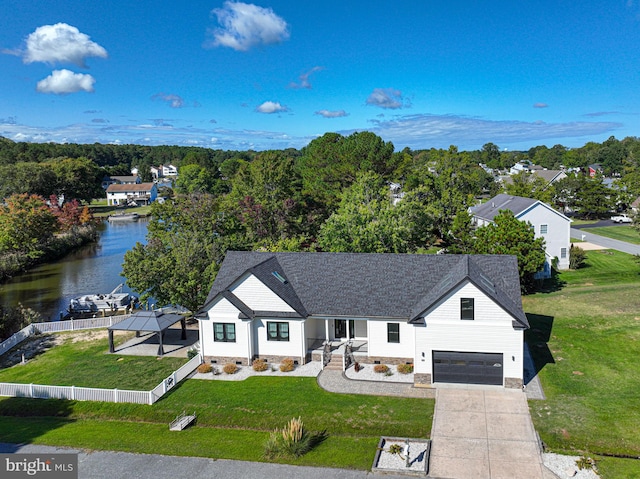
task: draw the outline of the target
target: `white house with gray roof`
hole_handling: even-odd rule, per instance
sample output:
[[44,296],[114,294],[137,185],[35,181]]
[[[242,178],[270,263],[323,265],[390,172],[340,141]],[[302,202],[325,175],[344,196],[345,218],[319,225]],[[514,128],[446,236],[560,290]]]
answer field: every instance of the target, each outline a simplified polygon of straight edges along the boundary
[[470,209],[474,224],[479,227],[491,224],[498,213],[502,210],[510,210],[519,221],[529,222],[534,230],[536,238],[542,237],[545,241],[545,253],[547,259],[544,270],[538,277],[547,278],[551,276],[551,266],[555,258],[557,258],[557,266],[559,270],[569,269],[570,229],[570,219],[545,203],[534,199],[504,194],[500,194],[480,205]]
[[414,364],[415,385],[426,386],[440,382],[489,384],[520,388],[523,380],[523,333],[529,326],[521,304],[519,277],[516,257],[506,255],[425,255],[326,253],[273,253],[228,251],[204,306],[198,314],[201,351],[206,360],[216,363],[234,362],[247,365],[258,357],[276,363],[287,357],[301,363],[320,359],[324,343],[335,345],[351,341],[357,347],[359,363]]

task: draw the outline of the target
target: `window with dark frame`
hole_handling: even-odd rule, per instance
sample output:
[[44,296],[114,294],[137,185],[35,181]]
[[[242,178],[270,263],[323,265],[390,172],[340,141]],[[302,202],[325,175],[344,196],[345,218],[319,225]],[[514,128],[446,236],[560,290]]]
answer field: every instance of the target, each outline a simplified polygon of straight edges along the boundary
[[236,337],[235,324],[231,323],[213,323],[214,333],[214,342],[236,342]]
[[543,224],[541,225],[540,226],[540,234],[547,234],[548,232],[548,226],[547,224]]
[[387,323],[387,331],[388,343],[400,343],[399,323]]
[[289,341],[289,322],[267,322],[267,341]]
[[474,320],[474,298],[462,298],[460,303],[461,307],[461,320]]

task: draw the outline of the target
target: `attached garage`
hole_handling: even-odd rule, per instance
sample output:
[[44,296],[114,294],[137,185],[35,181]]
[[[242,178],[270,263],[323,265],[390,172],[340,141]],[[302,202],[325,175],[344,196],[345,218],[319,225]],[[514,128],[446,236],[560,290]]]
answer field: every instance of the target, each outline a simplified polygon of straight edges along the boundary
[[493,385],[503,386],[503,353],[460,352],[442,351],[433,351],[433,382]]

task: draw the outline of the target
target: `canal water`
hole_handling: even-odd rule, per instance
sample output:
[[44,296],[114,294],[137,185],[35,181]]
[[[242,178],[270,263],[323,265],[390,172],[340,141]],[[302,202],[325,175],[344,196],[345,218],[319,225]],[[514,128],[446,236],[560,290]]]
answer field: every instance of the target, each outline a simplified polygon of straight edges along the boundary
[[[59,319],[61,313],[66,314],[70,299],[87,294],[108,293],[126,280],[120,275],[125,252],[133,247],[136,242],[144,243],[147,230],[148,219],[142,217],[139,221],[131,222],[112,223],[105,221],[99,228],[100,237],[97,242],[86,246],[54,263],[41,265],[27,273],[14,277],[10,282],[0,285],[0,302],[5,306],[16,307],[19,303],[40,313],[45,321]],[[132,292],[124,285],[123,292]]]

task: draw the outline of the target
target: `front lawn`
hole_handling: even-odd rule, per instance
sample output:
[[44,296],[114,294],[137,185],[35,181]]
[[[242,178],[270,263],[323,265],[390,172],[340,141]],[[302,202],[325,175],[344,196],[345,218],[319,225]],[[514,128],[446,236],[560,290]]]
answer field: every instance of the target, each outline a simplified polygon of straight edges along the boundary
[[591,228],[587,231],[595,234],[610,238],[635,244],[640,244],[640,233],[630,225],[626,225],[622,226],[611,226]]
[[[640,356],[640,267],[631,255],[617,252],[589,251],[587,255],[587,267],[580,270],[560,273],[560,281],[565,283],[563,289],[550,293],[541,293],[523,297],[523,305],[530,318],[531,328],[526,335],[538,367],[547,400],[528,402],[536,429],[547,446],[553,451],[580,454],[584,452],[640,456],[640,368],[637,363]],[[617,477],[613,471],[630,468],[640,474],[640,462],[606,458],[602,464],[603,477]]]
[[[362,469],[370,469],[380,435],[429,438],[433,416],[434,400],[329,393],[318,386],[315,377],[252,377],[244,381],[187,380],[153,405],[11,398],[0,398],[0,442],[31,443],[97,449],[257,461],[262,461],[263,444],[270,432],[285,425],[291,418],[300,416],[309,431],[327,431],[328,438],[316,448],[299,459],[279,462],[306,465]],[[28,363],[0,371],[0,381],[142,389],[150,389],[186,360],[172,358],[145,358],[105,354],[108,346],[105,338],[75,343],[69,333],[67,340]],[[168,424],[183,411],[197,413],[197,425],[179,433],[168,431]]]

